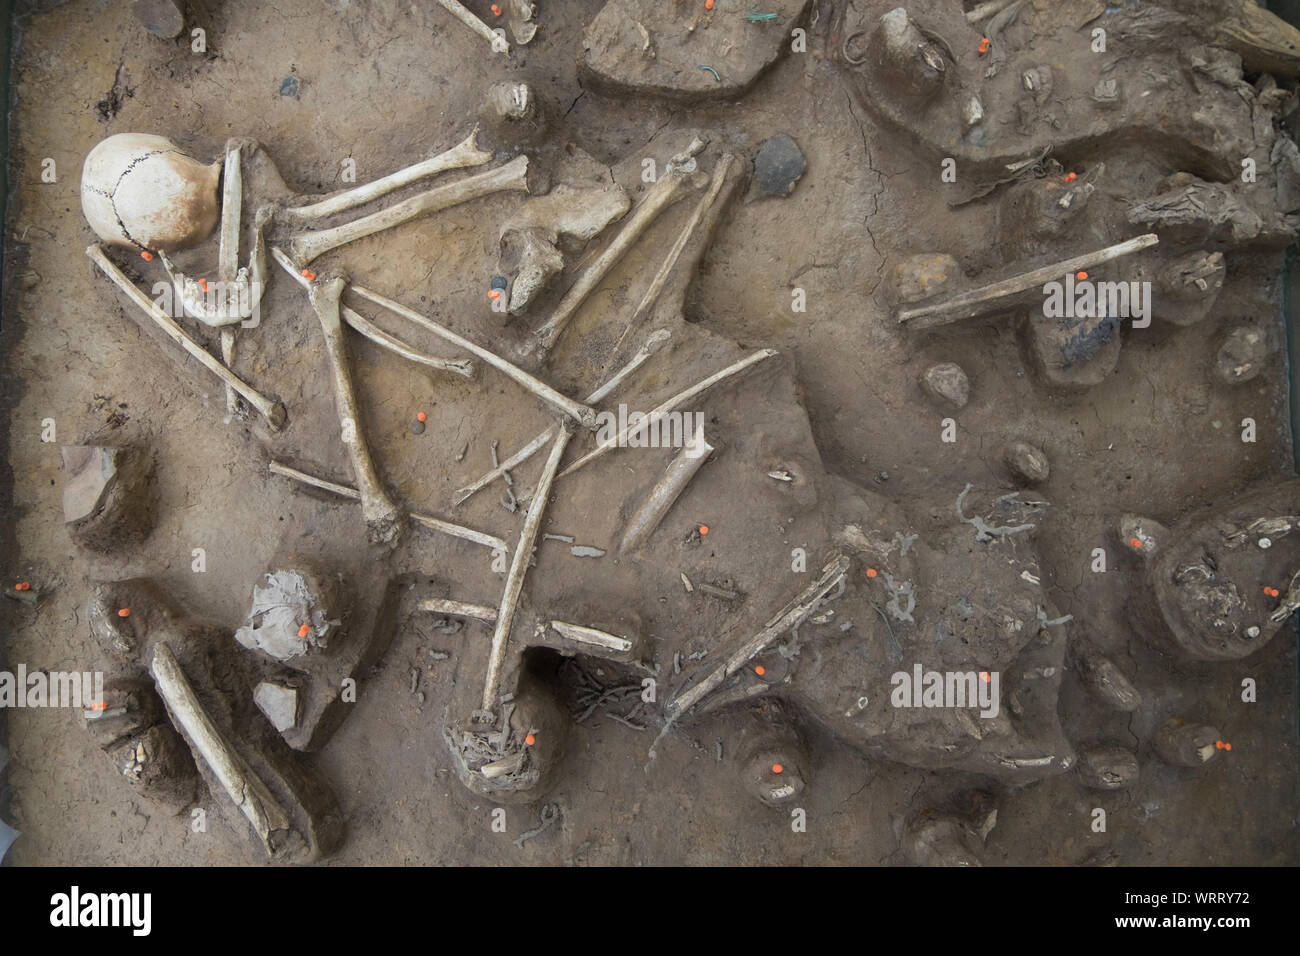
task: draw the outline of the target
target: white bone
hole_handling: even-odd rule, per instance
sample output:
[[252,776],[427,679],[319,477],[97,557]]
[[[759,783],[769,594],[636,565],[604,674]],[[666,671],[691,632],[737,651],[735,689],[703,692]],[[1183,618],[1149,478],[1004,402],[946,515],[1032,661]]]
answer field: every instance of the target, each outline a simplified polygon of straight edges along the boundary
[[[509,551],[507,544],[503,539],[418,512],[410,512],[410,518],[417,523],[436,531],[476,543],[493,550]],[[268,465],[271,473],[307,484],[352,500],[361,501],[361,495],[359,491],[352,487],[322,479],[274,461]]]
[[473,618],[493,623],[497,620],[498,612],[496,608],[472,604],[446,599],[431,598],[423,600],[418,605],[418,610],[448,616]]
[[714,448],[705,441],[701,429],[691,442],[679,452],[630,522],[621,544],[622,552],[630,552],[640,548],[656,529],[695,474],[707,459]]
[[95,244],[87,248],[86,253],[105,275],[178,344],[199,361],[210,371],[232,387],[254,408],[263,416],[272,430],[279,431],[284,425],[288,417],[283,405],[264,396],[239,378],[189,337],[182,328],[141,291],[133,285],[114,263],[109,260],[99,245]]
[[413,182],[434,176],[444,171],[482,165],[491,161],[493,154],[478,148],[476,141],[477,128],[466,139],[450,149],[423,161],[404,168],[382,178],[309,204],[278,209],[275,214],[277,220],[288,223],[303,224],[329,217],[367,203]]
[[509,44],[501,35],[496,33],[481,20],[456,0],[437,0],[440,5],[490,44],[493,52],[509,53]]
[[586,298],[665,209],[684,195],[682,189],[695,168],[688,160],[705,148],[707,141],[696,138],[684,152],[673,158],[665,175],[659,178],[615,238],[568,291],[550,318],[533,333],[532,347],[544,353],[552,348]]
[[623,653],[630,651],[633,646],[631,640],[594,628],[554,620],[549,623],[553,628],[565,638],[578,643],[592,645]]
[[615,448],[625,445],[629,436],[638,435],[665,414],[674,410],[719,382],[779,353],[773,349],[762,349],[738,361],[666,400],[634,424],[629,423],[610,441],[600,445],[565,469],[560,476],[571,474]]
[[330,229],[297,234],[290,239],[290,251],[295,262],[303,266],[334,248],[394,227],[422,215],[437,211],[500,191],[527,191],[528,156],[521,155],[502,166],[463,178],[456,182],[433,188],[371,214]]
[[[457,491],[454,504],[458,505],[489,484],[526,461],[553,437],[554,430],[554,426],[539,434],[518,452],[470,485]],[[587,402],[593,405],[608,396],[633,372],[670,339],[672,333],[665,329],[660,329],[651,334],[644,345],[620,371],[588,396]]]
[[468,340],[438,323],[406,307],[395,301],[363,287],[354,284],[349,287],[350,291],[415,323],[476,356],[506,374],[526,389],[537,395],[553,407],[579,422],[585,428],[594,428],[596,424],[596,413],[594,409],[571,400],[517,366],[487,349]]
[[[414,349],[394,336],[376,326],[367,319],[346,306],[340,305],[340,313],[344,321],[357,332],[379,345],[407,359],[429,367],[457,374],[472,380],[476,373],[476,365],[470,360],[450,360],[428,355]],[[280,249],[272,246],[271,253],[276,262],[305,290],[310,288],[310,281],[297,270],[287,255]]]
[[560,426],[538,484],[534,500],[528,511],[507,575],[507,579],[491,645],[481,709],[490,713],[494,711],[497,703],[497,694],[511,628],[540,523],[561,458],[572,434],[571,426],[566,422]]
[[320,321],[330,363],[337,409],[340,419],[342,439],[349,453],[360,496],[369,539],[374,543],[390,543],[401,535],[403,513],[388,496],[377,474],[361,429],[361,422],[350,371],[347,348],[339,312],[339,299],[345,284],[343,277],[333,276],[310,283],[309,296]]

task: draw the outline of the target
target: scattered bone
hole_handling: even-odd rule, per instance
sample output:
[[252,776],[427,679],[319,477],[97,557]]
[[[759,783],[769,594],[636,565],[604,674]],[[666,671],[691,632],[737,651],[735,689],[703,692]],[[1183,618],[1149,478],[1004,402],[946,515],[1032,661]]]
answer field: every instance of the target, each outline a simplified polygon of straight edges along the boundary
[[1078,654],[1081,673],[1085,685],[1096,697],[1115,709],[1124,712],[1133,712],[1141,705],[1141,695],[1115,664],[1108,658],[1081,646]]
[[729,602],[739,600],[742,596],[739,592],[707,583],[702,583],[698,585],[698,589],[701,593]]
[[205,763],[225,790],[227,795],[248,821],[270,856],[276,856],[281,832],[292,829],[289,816],[262,780],[224,737],[204,709],[168,645],[160,641],[155,645],[150,668],[159,692],[176,726],[199,758]]
[[773,617],[759,632],[746,641],[720,665],[702,679],[671,700],[668,705],[670,722],[688,711],[777,638],[812,614],[825,596],[843,581],[850,566],[850,558],[837,552],[825,566],[817,579]]
[[574,536],[548,533],[543,533],[543,540],[555,540],[570,544],[574,544],[575,540]]
[[1214,370],[1220,380],[1230,385],[1250,381],[1259,375],[1273,351],[1266,333],[1262,328],[1251,326],[1241,326],[1228,331],[1215,357]]
[[211,372],[233,387],[245,400],[263,416],[272,430],[279,431],[287,421],[287,415],[283,405],[264,396],[239,378],[186,334],[184,330],[159,307],[127,279],[121,271],[104,253],[98,244],[87,247],[86,253],[107,277],[111,280],[173,340]]
[[[436,531],[476,543],[494,550],[508,551],[508,546],[503,539],[418,512],[410,512],[409,517],[417,523]],[[355,501],[361,501],[360,492],[355,488],[316,477],[273,460],[269,465],[270,473],[286,477]]]
[[404,514],[388,495],[376,472],[361,426],[361,418],[352,381],[346,342],[340,318],[339,300],[346,281],[340,276],[329,276],[311,283],[309,290],[311,302],[318,316],[326,343],[331,368],[336,407],[339,415],[342,439],[348,451],[357,483],[369,540],[373,543],[394,543],[401,535],[404,525]]
[[81,199],[83,214],[95,233],[106,243],[156,251],[171,251],[196,246],[211,234],[220,216],[217,190],[223,163],[203,164],[186,155],[168,138],[149,134],[121,133],[103,139],[86,155],[81,178]]
[[492,30],[485,23],[456,0],[436,0],[440,5],[469,28],[489,43],[494,53],[509,53],[509,44],[503,37]]
[[[621,370],[587,397],[588,405],[594,405],[612,393],[623,381],[671,338],[671,333],[664,328],[652,333],[642,347]],[[553,438],[554,426],[539,434],[522,449],[506,461],[468,486],[456,492],[455,504],[459,505],[508,470],[516,468],[531,457],[535,452]]]
[[794,476],[787,470],[782,469],[780,470],[775,470],[767,473],[767,476],[772,479],[784,482],[791,482],[794,480]]
[[1005,305],[1003,300],[1034,290],[1039,290],[1048,281],[1059,281],[1067,274],[1089,269],[1155,245],[1160,241],[1156,234],[1147,234],[1092,252],[1073,257],[999,281],[941,301],[898,311],[895,319],[901,324],[910,323],[915,329],[947,324],[982,314]]
[[511,627],[535,540],[560,460],[572,434],[566,422],[565,427],[560,427],[539,481],[537,490],[521,531],[509,570],[491,647],[482,702],[482,710],[491,713],[497,708],[497,692]]
[[604,556],[606,552],[601,549],[593,547],[581,545],[576,545],[570,549],[571,554],[576,557],[599,558]]
[[418,180],[431,177],[445,171],[483,165],[491,161],[494,155],[477,147],[477,128],[461,142],[451,149],[374,181],[309,204],[276,209],[275,218],[279,221],[296,224],[304,224],[324,219],[362,205]]
[[693,593],[694,588],[690,580],[684,572],[679,572],[681,580],[687,593]]
[[705,440],[702,428],[673,460],[628,524],[620,548],[622,552],[626,553],[640,549],[658,527],[696,473],[708,458],[714,447]]
[[463,178],[453,183],[435,187],[378,211],[333,228],[297,234],[291,238],[289,245],[295,263],[304,266],[325,253],[340,246],[405,223],[417,217],[502,191],[528,191],[528,156],[521,155],[502,166]]
[[463,349],[470,352],[515,380],[519,384],[586,428],[594,428],[596,424],[596,412],[588,406],[577,403],[561,394],[507,360],[459,335],[436,322],[382,295],[354,284],[349,287],[350,291],[415,323]]
[[664,415],[673,411],[719,382],[741,372],[766,359],[779,354],[775,349],[762,349],[738,361],[666,400],[635,424],[629,424],[622,429],[619,434],[606,443],[600,445],[565,469],[561,476],[571,474],[615,448],[625,447],[629,436],[638,435],[652,424],[656,423]]
[[418,606],[419,611],[430,612],[452,617],[464,617],[477,619],[492,623],[496,621],[499,612],[495,608],[447,599],[429,598],[421,601]]
[[1168,763],[1177,766],[1198,767],[1214,758],[1218,752],[1216,745],[1221,736],[1218,730],[1211,726],[1194,723],[1179,717],[1172,717],[1157,730],[1154,739],[1154,744],[1157,754]]
[[529,44],[537,32],[537,24],[531,22],[536,13],[536,6],[526,0],[505,0],[511,15],[509,21],[510,30],[517,43],[524,45]]
[[612,242],[595,260],[569,290],[550,318],[534,332],[533,347],[545,353],[553,347],[583,302],[664,210],[684,195],[683,188],[691,179],[691,173],[685,169],[691,159],[705,148],[708,141],[696,138],[685,151],[673,157],[666,172],[655,183]]
[[[409,360],[437,369],[454,373],[472,380],[476,373],[476,367],[472,360],[450,360],[424,354],[405,344],[399,339],[376,326],[367,319],[345,305],[340,304],[340,314],[350,327],[371,341]],[[287,255],[280,249],[273,247],[271,253],[276,262],[305,290],[310,290],[310,281],[297,270]]]
[[599,629],[552,620],[550,626],[567,639],[579,643],[597,646],[621,653],[626,653],[632,649],[633,643],[628,639]]

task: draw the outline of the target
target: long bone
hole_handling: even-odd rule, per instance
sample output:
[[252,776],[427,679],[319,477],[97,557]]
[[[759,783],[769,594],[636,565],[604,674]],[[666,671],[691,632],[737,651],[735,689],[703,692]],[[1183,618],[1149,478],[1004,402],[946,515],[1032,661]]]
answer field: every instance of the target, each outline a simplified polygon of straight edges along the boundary
[[675,457],[630,522],[621,543],[621,551],[625,553],[638,549],[652,535],[683,491],[714,449],[704,438],[702,427],[699,432]]
[[460,179],[456,182],[435,187],[378,211],[333,228],[294,235],[288,244],[294,261],[303,266],[334,248],[394,227],[417,217],[497,192],[510,190],[527,192],[528,156],[521,155],[502,166]]
[[498,608],[466,603],[449,599],[429,598],[421,601],[418,606],[418,610],[454,617],[465,617],[477,619],[493,624],[498,618]]
[[529,348],[540,350],[543,354],[553,347],[584,301],[665,209],[685,195],[683,190],[694,171],[694,165],[690,160],[707,146],[707,140],[696,138],[686,150],[673,157],[665,174],[659,178],[615,238],[570,288],[549,319],[533,333]]
[[541,475],[533,501],[528,510],[510,566],[491,646],[482,701],[482,711],[493,714],[497,703],[496,699],[511,628],[534,544],[549,495],[561,458],[573,432],[570,423],[564,421],[560,425]]
[[415,323],[444,339],[473,354],[512,378],[519,384],[586,428],[594,428],[596,424],[596,411],[590,407],[573,401],[507,360],[459,335],[451,330],[395,301],[363,287],[354,284],[348,287],[351,292]]
[[[242,216],[242,179],[241,150],[238,145],[228,145],[223,176],[223,197],[219,239],[218,274],[223,286],[223,292],[229,288],[229,283],[236,281],[238,274],[239,235]],[[229,368],[233,367],[235,356],[234,328],[223,325],[220,332],[220,344],[223,363]],[[226,405],[228,415],[234,416],[238,410],[237,397],[232,387],[226,386]],[[261,238],[259,229],[258,241],[259,247]]]
[[[379,345],[407,359],[432,368],[457,374],[472,380],[476,373],[476,365],[470,360],[450,360],[428,355],[414,349],[345,305],[340,305],[340,314],[344,321],[357,332]],[[271,253],[276,262],[305,290],[309,289],[310,281],[297,270],[287,255],[277,247],[271,247]]]
[[441,6],[490,44],[493,52],[509,53],[509,43],[499,34],[494,32],[481,20],[456,0],[437,0]]
[[638,435],[665,414],[675,410],[685,403],[719,382],[779,353],[773,349],[762,349],[738,361],[663,402],[635,424],[629,423],[611,440],[597,447],[576,461],[561,473],[561,477],[573,473],[611,450],[624,444],[630,436]]
[[360,206],[411,183],[449,170],[483,165],[491,161],[493,154],[478,148],[476,141],[477,127],[466,139],[450,149],[423,161],[404,168],[379,179],[309,204],[278,208],[274,217],[279,221],[292,224],[308,224]]
[[[419,512],[410,512],[409,517],[415,522],[436,531],[476,543],[494,550],[508,551],[508,545],[503,539],[459,525]],[[361,501],[361,493],[355,488],[311,475],[273,460],[269,465],[270,472],[332,493],[351,500]]]
[[403,513],[389,497],[377,474],[367,445],[361,431],[360,418],[349,366],[348,355],[339,308],[339,300],[346,281],[341,276],[329,276],[312,282],[309,289],[311,303],[319,318],[330,362],[337,409],[340,420],[342,439],[349,453],[360,496],[369,539],[373,543],[390,543],[400,536],[403,525]]
[[131,282],[104,253],[100,245],[93,244],[86,249],[86,253],[102,272],[179,345],[187,352],[198,360],[210,371],[236,390],[245,400],[263,416],[272,430],[279,431],[288,419],[283,404],[266,397],[239,378],[186,334],[182,328]]
[[[483,488],[529,459],[554,436],[554,426],[539,434],[511,457],[469,485],[456,491],[454,504],[459,505]],[[671,338],[671,332],[666,329],[659,329],[652,333],[644,344],[622,369],[589,395],[587,399],[588,404],[594,405],[609,395]]]
[[850,559],[841,553],[835,553],[823,568],[818,578],[788,604],[774,615],[759,632],[747,640],[724,661],[702,679],[669,701],[667,708],[671,721],[681,716],[785,632],[805,619],[831,590],[844,580],[850,565]]

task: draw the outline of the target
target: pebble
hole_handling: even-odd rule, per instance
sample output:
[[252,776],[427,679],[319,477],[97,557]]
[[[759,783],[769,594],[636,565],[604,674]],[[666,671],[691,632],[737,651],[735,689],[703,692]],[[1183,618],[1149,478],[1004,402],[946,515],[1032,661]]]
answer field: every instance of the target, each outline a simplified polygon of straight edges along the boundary
[[417,420],[414,420],[411,425],[411,432],[416,435],[424,434],[426,427],[424,423]]
[[770,138],[762,143],[754,161],[754,178],[748,199],[756,199],[770,197],[784,198],[790,194],[806,169],[805,157],[793,139],[785,134]]
[[969,380],[963,369],[955,363],[941,363],[932,366],[925,371],[921,380],[922,389],[934,400],[960,408],[965,406],[969,400],[970,388]]
[[1044,481],[1049,477],[1050,469],[1047,456],[1041,449],[1022,441],[1017,441],[1008,445],[1004,452],[1004,461],[1015,477],[1029,484],[1035,484]]

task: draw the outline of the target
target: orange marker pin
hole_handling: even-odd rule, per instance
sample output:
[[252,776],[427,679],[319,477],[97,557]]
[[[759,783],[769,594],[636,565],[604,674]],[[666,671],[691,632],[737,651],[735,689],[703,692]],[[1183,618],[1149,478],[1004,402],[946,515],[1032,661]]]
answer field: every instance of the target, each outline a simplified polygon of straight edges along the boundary
[[765,673],[765,668],[761,665],[756,665],[754,668],[754,672],[759,676],[763,676]]
[[98,712],[106,710],[106,702],[101,700],[96,702],[92,703],[91,710]]
[[131,612],[129,608],[120,608],[117,613],[120,618],[125,618],[129,616]]
[[305,639],[310,632],[310,626],[307,624],[303,624],[298,631],[298,637]]
[[1277,589],[1267,586],[1263,587],[1263,592],[1267,595],[1273,597],[1277,597],[1280,593]]
[[152,253],[147,250],[141,250],[140,254],[142,259],[146,261],[150,261],[154,258]]
[[308,269],[304,269],[301,271],[301,275],[306,278],[310,281],[314,281],[316,278],[316,274]]
[[708,535],[710,528],[706,525],[700,525],[698,530],[701,535]]
[[500,290],[493,289],[489,291],[488,296],[491,299],[495,300],[500,298],[501,294]]
[[208,290],[208,286],[205,278],[200,278],[199,283],[202,289],[206,293]]
[[980,676],[983,681],[987,683],[991,682],[991,677],[990,673],[986,671],[980,672]]
[[878,574],[877,570],[873,568],[868,568],[865,573],[867,578],[872,579],[876,578]]
[[1078,271],[1075,276],[1076,280],[1083,281],[1088,279],[1088,273],[1085,271]]
[[715,4],[715,0],[705,0],[705,6],[706,10],[712,10]]
[[527,734],[524,743],[528,746],[533,746],[535,743],[535,738],[533,734]]
[[418,412],[416,417],[418,421],[422,423],[427,420],[427,416],[425,412],[421,411],[422,412]]
[[28,591],[32,588],[30,582],[23,581],[25,582],[19,582],[16,584],[14,589],[17,591]]
[[1064,183],[1069,183],[1073,181],[1077,178],[1077,174],[1073,172],[1069,172],[1064,178]]
[[778,763],[774,763],[771,769],[774,774],[782,774],[784,769],[782,764]]
[[1140,550],[1143,545],[1141,539],[1136,537],[1132,537],[1129,541],[1131,547],[1136,550]]
[[990,46],[990,39],[987,37],[982,37],[977,51],[981,54],[986,53]]
[[498,17],[502,15],[501,8],[496,4],[492,4],[490,7],[491,12]]

